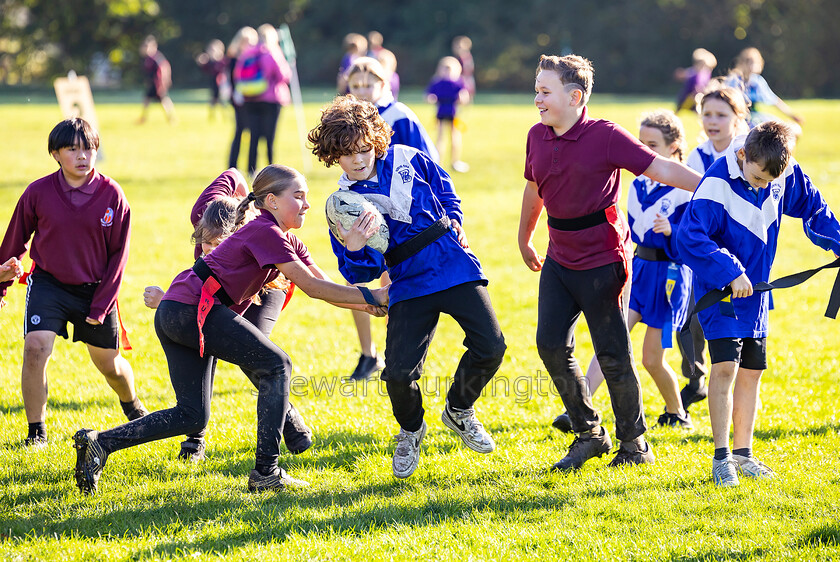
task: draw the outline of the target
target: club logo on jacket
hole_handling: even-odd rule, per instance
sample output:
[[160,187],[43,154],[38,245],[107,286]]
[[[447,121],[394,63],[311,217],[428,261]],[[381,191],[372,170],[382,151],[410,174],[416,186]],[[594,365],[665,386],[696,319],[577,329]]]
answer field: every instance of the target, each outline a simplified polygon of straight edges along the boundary
[[404,183],[408,183],[412,181],[412,171],[410,167],[406,164],[402,164],[396,168],[396,171],[399,175]]
[[102,227],[108,227],[112,226],[114,217],[114,213],[113,209],[109,207],[106,211],[104,215],[100,220]]
[[777,201],[779,200],[781,191],[781,185],[777,184],[771,184],[771,191],[773,199]]
[[672,201],[666,197],[661,200],[660,210],[660,214],[664,216],[668,216],[672,205]]

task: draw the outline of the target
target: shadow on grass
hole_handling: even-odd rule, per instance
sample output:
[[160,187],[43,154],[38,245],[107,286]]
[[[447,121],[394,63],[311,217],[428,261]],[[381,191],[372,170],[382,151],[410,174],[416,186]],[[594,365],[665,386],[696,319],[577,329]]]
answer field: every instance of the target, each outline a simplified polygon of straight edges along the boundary
[[812,547],[827,546],[836,547],[840,546],[840,524],[835,523],[820,526],[812,530],[803,536],[796,544],[797,547]]
[[[345,536],[359,536],[380,529],[408,526],[437,524],[447,520],[464,521],[472,512],[489,510],[498,513],[525,512],[540,509],[562,509],[569,500],[538,494],[523,496],[521,492],[501,497],[488,497],[484,492],[468,497],[435,498],[433,494],[418,494],[418,488],[428,484],[427,480],[407,481],[390,481],[363,485],[348,490],[334,489],[314,492],[298,491],[243,497],[241,501],[227,497],[191,501],[176,499],[163,506],[143,507],[161,501],[160,492],[153,493],[147,502],[139,498],[131,504],[96,512],[88,516],[71,515],[57,522],[47,515],[37,514],[28,517],[0,518],[0,528],[12,530],[11,536],[26,536],[28,541],[55,534],[101,540],[104,528],[110,537],[126,539],[147,536],[151,530],[166,529],[166,536],[159,534],[154,540],[162,541],[152,550],[157,556],[174,557],[190,551],[223,553],[248,545],[283,542],[290,534],[317,535],[333,533]],[[229,525],[230,533],[210,533],[203,539],[200,530],[206,526]],[[148,548],[134,553],[137,558],[148,556]],[[411,497],[411,502],[400,501],[403,496]]]
[[[112,399],[104,397],[81,401],[77,400],[64,400],[48,399],[47,410],[84,411],[92,407],[102,407],[106,408],[111,407],[115,408],[119,411],[119,398],[114,394]],[[8,403],[0,401],[0,412],[8,414],[16,414],[24,411],[24,406],[21,398],[13,403]]]

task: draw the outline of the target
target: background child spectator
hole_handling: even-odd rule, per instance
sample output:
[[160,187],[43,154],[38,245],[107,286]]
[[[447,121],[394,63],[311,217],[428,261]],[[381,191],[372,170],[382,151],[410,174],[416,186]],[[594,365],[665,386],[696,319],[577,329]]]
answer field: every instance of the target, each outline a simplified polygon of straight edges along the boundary
[[762,122],[774,119],[773,115],[766,113],[768,106],[773,106],[796,123],[788,123],[797,138],[802,134],[801,126],[803,119],[798,115],[780,98],[772,91],[767,82],[761,75],[764,67],[764,60],[759,50],[751,46],[741,51],[737,57],[733,68],[726,80],[726,84],[742,91],[750,106],[750,124],[752,128]]
[[248,172],[251,177],[255,176],[257,165],[257,155],[260,139],[265,140],[267,161],[269,165],[274,162],[274,140],[281,107],[290,103],[291,99],[289,85],[291,70],[279,46],[279,38],[276,28],[270,24],[263,24],[258,29],[259,40],[256,46],[244,51],[238,59],[234,71],[237,89],[243,96],[243,112],[246,126],[250,133],[250,139],[248,159]]
[[676,110],[678,112],[685,109],[694,111],[696,104],[696,97],[704,91],[712,76],[712,72],[717,65],[717,58],[706,49],[698,48],[692,52],[692,66],[688,68],[679,68],[674,71],[674,78],[684,83],[677,97]]
[[474,99],[476,91],[476,84],[474,74],[474,60],[471,52],[472,42],[470,38],[466,36],[456,36],[452,42],[452,50],[453,54],[458,60],[461,66],[461,73],[464,84],[469,94],[470,102]]
[[251,27],[246,26],[237,31],[228,48],[227,55],[227,69],[231,87],[231,104],[234,110],[235,130],[230,149],[228,165],[229,168],[236,168],[238,164],[242,133],[246,130],[246,123],[243,106],[244,96],[236,88],[236,76],[234,71],[237,62],[242,53],[257,45],[258,39],[257,31]]
[[210,117],[213,118],[215,114],[214,110],[221,100],[221,92],[224,86],[229,94],[229,83],[226,75],[227,63],[225,59],[225,50],[224,45],[221,40],[213,39],[208,44],[205,50],[196,57],[196,62],[203,73],[207,75],[210,87]]
[[457,111],[457,104],[469,103],[469,93],[461,77],[461,66],[456,58],[448,56],[440,60],[435,74],[426,92],[428,102],[437,104],[437,138],[436,145],[439,153],[443,154],[444,136],[448,131],[450,145],[451,165],[454,171],[465,173],[469,170],[469,165],[461,160],[462,138],[460,129],[454,125]]
[[145,82],[144,98],[142,112],[138,123],[142,124],[146,121],[150,102],[155,101],[159,102],[164,110],[167,120],[172,124],[175,120],[174,105],[168,93],[172,83],[170,64],[164,55],[158,49],[158,45],[155,37],[149,34],[140,46],[140,53],[143,58],[142,63]]
[[337,90],[338,94],[348,94],[346,73],[350,66],[356,58],[363,56],[367,53],[368,45],[367,39],[363,36],[357,33],[348,33],[342,41],[342,45],[344,53],[340,62],[337,77]]

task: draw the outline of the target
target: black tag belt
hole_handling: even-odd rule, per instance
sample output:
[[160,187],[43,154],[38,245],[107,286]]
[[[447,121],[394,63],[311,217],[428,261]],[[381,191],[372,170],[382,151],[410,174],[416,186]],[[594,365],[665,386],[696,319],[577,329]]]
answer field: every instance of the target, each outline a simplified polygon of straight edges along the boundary
[[668,262],[672,261],[668,256],[664,249],[660,248],[656,248],[637,245],[634,254],[641,259],[648,261],[659,261]]
[[386,265],[390,268],[408,259],[441,237],[449,231],[451,222],[447,216],[443,216],[437,221],[422,231],[406,241],[388,251],[384,254]]
[[574,218],[562,219],[548,215],[548,225],[552,228],[565,231],[577,231],[586,229],[603,223],[608,222],[606,211],[608,209],[603,209],[590,214]]

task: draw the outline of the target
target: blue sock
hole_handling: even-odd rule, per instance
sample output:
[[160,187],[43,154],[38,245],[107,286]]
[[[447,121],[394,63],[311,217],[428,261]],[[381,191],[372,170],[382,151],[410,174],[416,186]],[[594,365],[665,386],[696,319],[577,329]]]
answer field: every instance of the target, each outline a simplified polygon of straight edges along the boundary
[[751,449],[752,448],[749,447],[745,448],[734,449],[733,454],[745,457],[751,457],[752,455]]
[[728,447],[724,447],[720,448],[715,448],[714,460],[725,460],[730,454]]

